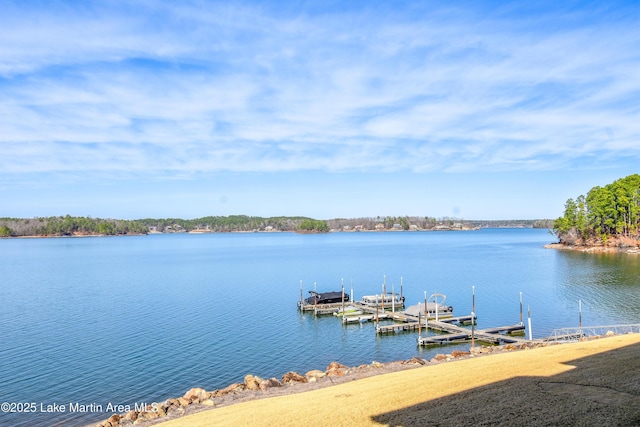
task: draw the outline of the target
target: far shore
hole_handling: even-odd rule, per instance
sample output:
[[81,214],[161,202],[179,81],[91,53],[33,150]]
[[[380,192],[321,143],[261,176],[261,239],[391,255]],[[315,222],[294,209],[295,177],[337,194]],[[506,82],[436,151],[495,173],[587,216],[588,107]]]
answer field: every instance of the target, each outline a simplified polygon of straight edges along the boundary
[[[0,239],[29,239],[70,238],[110,237],[146,236],[151,235],[195,234],[227,234],[232,233],[245,234],[260,233],[264,234],[283,233],[310,234],[356,233],[393,233],[406,232],[410,233],[421,232],[437,232],[460,231],[476,231],[480,228],[452,228],[450,229],[422,229],[400,230],[394,229],[372,230],[333,230],[326,232],[314,232],[291,230],[249,230],[216,231],[197,229],[188,231],[170,232],[163,232],[151,231],[147,233],[113,234],[115,235],[101,234],[92,234],[78,233],[71,235],[36,235],[14,236],[2,236]],[[519,229],[523,227],[497,227],[500,228],[508,228]]]

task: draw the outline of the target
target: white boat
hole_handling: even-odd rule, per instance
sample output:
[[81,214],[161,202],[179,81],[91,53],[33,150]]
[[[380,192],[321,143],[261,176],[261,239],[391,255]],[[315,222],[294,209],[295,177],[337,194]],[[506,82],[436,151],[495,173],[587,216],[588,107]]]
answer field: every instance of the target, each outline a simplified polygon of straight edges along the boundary
[[421,303],[408,307],[404,312],[405,314],[417,317],[419,316],[424,317],[426,312],[428,319],[436,319],[453,317],[453,307],[445,304],[446,296],[442,294],[432,294],[426,302],[426,311],[425,308],[425,304]]
[[361,302],[364,305],[370,307],[378,307],[382,308],[384,306],[385,309],[400,308],[404,307],[405,298],[399,294],[391,293],[389,294],[383,294],[371,295],[363,296]]

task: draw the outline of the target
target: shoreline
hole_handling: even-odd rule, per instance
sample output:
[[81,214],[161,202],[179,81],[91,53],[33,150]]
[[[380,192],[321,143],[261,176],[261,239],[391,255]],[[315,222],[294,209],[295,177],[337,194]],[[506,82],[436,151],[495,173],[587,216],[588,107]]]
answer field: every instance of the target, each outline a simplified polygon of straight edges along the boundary
[[[243,230],[221,231],[195,230],[175,232],[157,232],[121,234],[84,234],[62,235],[35,235],[13,236],[1,236],[0,239],[38,239],[61,238],[80,238],[103,237],[121,237],[140,236],[161,235],[188,234],[192,235],[215,234],[270,234],[279,233],[310,234],[361,233],[400,233],[405,232],[410,233],[433,232],[454,232],[477,231],[483,228],[464,228],[456,229],[452,228],[450,229],[423,229],[401,230],[388,229],[380,230],[332,230],[325,232],[313,232],[293,230],[255,230],[247,231]],[[524,227],[494,227],[497,229],[520,229]]]
[[[289,372],[283,376],[282,381],[275,378],[264,379],[247,374],[243,383],[234,383],[223,389],[208,392],[201,388],[192,388],[181,397],[169,399],[158,404],[156,410],[143,413],[130,413],[113,415],[108,419],[90,425],[94,427],[110,427],[136,425],[143,427],[159,425],[170,427],[179,427],[191,425],[194,417],[206,418],[210,420],[197,425],[208,425],[212,422],[218,423],[218,417],[212,418],[223,410],[225,414],[242,413],[241,406],[256,404],[263,408],[276,399],[301,399],[294,396],[304,393],[318,393],[328,388],[332,389],[362,383],[380,377],[384,378],[396,375],[409,375],[416,370],[434,368],[440,366],[450,366],[447,362],[470,363],[490,355],[497,357],[520,353],[529,353],[562,346],[563,349],[573,345],[594,345],[589,343],[600,342],[599,347],[611,347],[615,340],[632,341],[640,345],[640,333],[610,336],[596,337],[574,343],[539,343],[511,344],[500,346],[477,346],[465,351],[454,350],[449,354],[438,354],[430,360],[415,357],[411,359],[384,363],[375,362],[350,368],[334,361],[324,371],[312,370],[303,375],[293,372]],[[456,371],[455,365],[445,369]]]
[[640,254],[640,249],[637,247],[621,247],[615,246],[593,245],[570,245],[562,243],[552,243],[544,246],[544,248],[551,249],[566,251],[572,251],[588,253],[619,253],[636,254]]

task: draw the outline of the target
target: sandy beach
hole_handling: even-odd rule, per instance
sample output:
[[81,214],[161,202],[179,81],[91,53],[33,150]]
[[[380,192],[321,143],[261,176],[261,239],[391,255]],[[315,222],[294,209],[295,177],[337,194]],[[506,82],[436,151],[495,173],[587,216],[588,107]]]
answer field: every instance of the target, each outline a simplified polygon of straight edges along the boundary
[[594,425],[627,426],[640,425],[640,334],[629,334],[580,342],[469,358],[357,379],[324,388],[249,401],[204,411],[158,424],[163,427],[204,426],[297,426],[301,425],[334,426],[410,426],[433,425],[437,426],[488,425]]

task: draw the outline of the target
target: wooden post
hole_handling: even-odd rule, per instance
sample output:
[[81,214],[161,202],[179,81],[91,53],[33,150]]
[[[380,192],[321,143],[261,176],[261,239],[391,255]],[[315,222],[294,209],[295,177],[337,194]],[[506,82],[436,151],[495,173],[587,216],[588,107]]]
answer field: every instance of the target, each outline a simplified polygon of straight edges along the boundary
[[421,339],[421,314],[419,310],[418,315],[418,325],[419,335],[418,342],[420,345]]
[[403,279],[401,276],[400,281],[400,297],[402,301],[403,298]]
[[317,284],[318,283],[314,282],[314,314],[317,315]]
[[531,321],[530,308],[528,304],[528,322],[529,336],[529,340],[532,340],[532,336]]
[[435,316],[436,322],[439,321],[439,306],[437,302],[437,292],[434,293],[435,311]]

